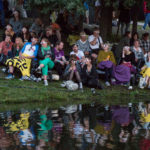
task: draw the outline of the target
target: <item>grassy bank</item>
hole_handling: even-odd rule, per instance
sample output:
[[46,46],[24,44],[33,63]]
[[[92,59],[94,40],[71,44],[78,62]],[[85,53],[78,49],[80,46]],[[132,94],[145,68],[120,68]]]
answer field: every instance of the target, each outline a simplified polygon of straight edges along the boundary
[[129,102],[131,102],[148,101],[150,96],[150,91],[145,89],[146,90],[135,89],[131,91],[127,90],[127,87],[117,86],[113,86],[109,88],[105,88],[104,90],[96,90],[96,94],[92,94],[91,90],[88,88],[84,88],[84,92],[82,93],[79,91],[72,92],[60,87],[60,82],[51,82],[48,87],[44,87],[43,82],[35,83],[37,82],[27,81],[19,81],[18,79],[12,80],[7,81],[9,80],[0,79],[0,97],[1,109],[3,104],[4,105],[8,104],[12,107],[16,107],[17,105],[22,107],[26,106],[26,108],[29,103],[28,107],[43,107],[47,106],[55,108],[56,107],[63,105],[73,104],[86,103],[98,102],[102,104],[126,104]]

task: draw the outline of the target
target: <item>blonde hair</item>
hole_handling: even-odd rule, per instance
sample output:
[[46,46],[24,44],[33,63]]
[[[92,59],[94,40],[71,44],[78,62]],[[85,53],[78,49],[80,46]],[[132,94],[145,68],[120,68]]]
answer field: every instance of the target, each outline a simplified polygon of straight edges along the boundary
[[[16,37],[15,41],[18,40],[19,40],[19,48],[22,48],[24,45],[22,38],[18,37]],[[15,43],[14,46],[15,47],[18,45]]]
[[47,45],[50,46],[51,44],[47,38],[42,38],[41,42],[42,41],[45,40],[43,41],[47,42]]

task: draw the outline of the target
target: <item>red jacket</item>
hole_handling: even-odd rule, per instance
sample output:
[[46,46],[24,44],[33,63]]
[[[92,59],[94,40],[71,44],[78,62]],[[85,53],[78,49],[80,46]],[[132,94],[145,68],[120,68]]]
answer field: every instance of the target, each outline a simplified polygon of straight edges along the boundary
[[147,9],[147,3],[148,2],[144,1],[144,13],[150,13],[150,10]]

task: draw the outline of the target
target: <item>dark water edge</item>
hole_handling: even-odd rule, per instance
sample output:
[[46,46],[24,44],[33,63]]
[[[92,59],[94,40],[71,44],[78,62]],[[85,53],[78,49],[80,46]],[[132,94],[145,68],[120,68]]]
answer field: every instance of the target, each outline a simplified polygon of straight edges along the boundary
[[98,103],[93,103],[87,104],[77,104],[64,106],[54,107],[49,107],[52,105],[45,104],[40,109],[39,105],[32,103],[30,105],[11,106],[5,105],[1,105],[0,116],[0,150],[149,150],[150,148],[150,106],[150,102],[140,103],[129,103],[126,105],[105,105]]

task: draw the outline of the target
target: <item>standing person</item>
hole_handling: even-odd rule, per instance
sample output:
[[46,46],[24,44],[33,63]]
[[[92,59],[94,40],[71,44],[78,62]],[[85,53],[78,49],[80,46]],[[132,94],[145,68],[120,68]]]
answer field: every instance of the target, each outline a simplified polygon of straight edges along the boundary
[[48,40],[49,39],[43,38],[41,41],[41,48],[38,53],[38,56],[41,60],[39,62],[40,65],[39,66],[37,69],[37,70],[41,70],[42,68],[42,74],[44,77],[44,85],[47,86],[48,86],[47,75],[48,77],[48,69],[52,69],[54,67],[54,63],[52,59],[53,55],[51,49],[50,44]]
[[29,80],[30,78],[30,72],[31,60],[35,58],[36,58],[38,51],[39,46],[37,45],[38,41],[38,36],[37,38],[36,36],[32,38],[32,42],[30,42],[26,43],[19,54],[19,56],[17,57],[11,58],[13,59],[8,59],[6,63],[7,66],[9,66],[10,74],[5,78],[8,79],[13,79],[14,77],[14,69],[15,67],[19,69],[21,72],[22,76],[21,80]]
[[120,41],[115,51],[115,55],[117,63],[118,65],[120,63],[121,59],[122,51],[124,46],[130,46],[131,32],[129,31],[127,31],[124,36]]
[[85,1],[84,4],[85,9],[86,11],[85,10],[86,23],[89,24],[89,6],[87,1]]
[[93,31],[93,35],[89,36],[89,40],[88,38],[90,44],[91,52],[97,54],[98,54],[99,50],[100,50],[102,45],[103,45],[103,41],[100,35],[100,32],[99,28],[95,28]]
[[13,13],[13,19],[12,17],[9,21],[9,24],[11,24],[16,35],[17,35],[18,37],[19,33],[21,33],[22,28],[22,24],[19,11],[16,11],[16,9]]
[[55,58],[54,63],[55,61],[55,68],[58,73],[60,76],[60,78],[63,74],[66,64],[68,64],[68,62],[66,60],[64,53],[63,46],[64,48],[64,43],[62,42],[57,42],[55,47],[54,50]]
[[4,1],[0,0],[0,13],[1,19],[0,17],[1,22],[1,26],[4,27],[5,25],[5,15],[3,6],[3,2]]
[[145,33],[142,35],[142,39],[140,41],[140,47],[142,48],[144,53],[146,53],[150,51],[150,46],[149,33]]
[[148,8],[148,2],[146,1],[144,1],[144,10],[145,18],[145,22],[142,28],[143,29],[145,30],[147,26],[148,24],[150,28],[150,8]]
[[[119,7],[120,10],[119,21],[121,25],[121,34],[122,36],[128,31],[130,26],[131,16],[130,8],[124,6],[124,2],[122,0],[120,3],[120,9]],[[125,28],[124,30],[124,26],[126,26]]]

